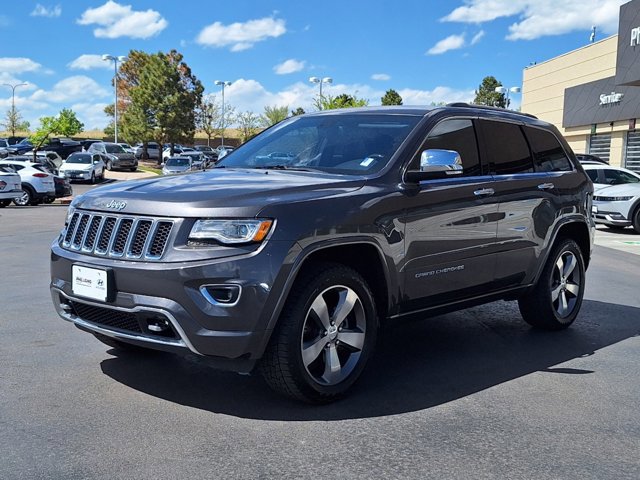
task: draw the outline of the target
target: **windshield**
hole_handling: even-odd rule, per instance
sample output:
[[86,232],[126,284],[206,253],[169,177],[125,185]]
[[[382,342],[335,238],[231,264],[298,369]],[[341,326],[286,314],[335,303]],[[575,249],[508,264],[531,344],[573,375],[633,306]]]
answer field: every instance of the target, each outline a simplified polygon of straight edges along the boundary
[[168,167],[176,167],[176,166],[180,167],[189,166],[190,164],[190,159],[188,158],[184,158],[174,157],[168,159],[165,165]]
[[72,154],[67,158],[66,163],[69,164],[91,164],[92,160],[90,155],[84,155],[82,154],[78,155]]
[[324,115],[295,118],[258,136],[222,160],[218,165],[226,167],[301,169],[309,169],[341,174],[369,174],[381,170],[389,161],[397,149],[421,119],[421,116],[377,114],[342,114]]
[[125,153],[125,152],[122,146],[115,144],[106,144],[105,146],[107,153]]

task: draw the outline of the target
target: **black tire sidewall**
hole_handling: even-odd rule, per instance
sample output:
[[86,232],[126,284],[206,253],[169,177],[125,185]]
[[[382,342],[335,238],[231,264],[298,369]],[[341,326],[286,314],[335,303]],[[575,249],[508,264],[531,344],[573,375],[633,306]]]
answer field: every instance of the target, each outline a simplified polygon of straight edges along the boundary
[[[366,365],[375,345],[377,334],[378,321],[373,297],[364,279],[355,271],[345,267],[336,267],[325,271],[318,275],[299,291],[296,298],[287,310],[286,315],[293,334],[289,335],[288,350],[291,356],[291,372],[297,385],[306,396],[315,397],[319,396],[334,399],[342,395],[356,382]],[[356,366],[346,379],[335,385],[327,386],[316,383],[306,370],[302,358],[301,344],[302,332],[306,316],[313,302],[319,294],[327,289],[337,285],[341,285],[351,288],[359,297],[365,312],[366,322],[366,330],[365,343]]]

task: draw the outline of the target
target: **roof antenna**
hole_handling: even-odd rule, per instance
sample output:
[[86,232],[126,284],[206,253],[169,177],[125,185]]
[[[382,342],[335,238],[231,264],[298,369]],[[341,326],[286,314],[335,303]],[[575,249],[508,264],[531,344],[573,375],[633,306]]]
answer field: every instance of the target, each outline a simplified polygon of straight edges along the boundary
[[596,26],[592,26],[592,28],[590,38],[590,43],[594,43],[596,35]]

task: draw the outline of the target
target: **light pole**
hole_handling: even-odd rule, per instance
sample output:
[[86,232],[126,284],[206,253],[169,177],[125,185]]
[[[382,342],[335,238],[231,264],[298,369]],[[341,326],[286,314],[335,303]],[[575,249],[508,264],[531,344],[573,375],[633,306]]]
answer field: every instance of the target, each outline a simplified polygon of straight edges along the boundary
[[107,61],[113,61],[114,65],[114,82],[115,92],[114,115],[114,140],[116,144],[118,141],[118,81],[117,77],[118,67],[118,62],[123,62],[127,60],[127,56],[113,56],[109,54],[105,54],[102,56],[102,60]]
[[325,77],[321,78],[317,77],[310,77],[309,80],[312,84],[313,83],[319,84],[319,96],[322,97],[322,87],[323,83],[330,84],[334,81],[331,77]]
[[[11,88],[12,90],[12,109],[11,113],[14,118],[15,116],[15,89],[21,86],[25,86],[29,85],[27,83],[11,84],[6,83],[2,86],[7,86]],[[15,120],[12,120],[12,126],[11,124],[12,132],[12,136],[15,136]]]
[[226,81],[217,80],[213,83],[216,85],[221,86],[222,92],[222,105],[221,124],[222,128],[221,129],[221,146],[224,147],[224,141],[225,119],[225,104],[224,95],[225,87],[231,86],[232,82]]
[[507,89],[506,87],[500,86],[495,88],[495,92],[500,93],[504,95],[506,94],[506,104],[505,108],[509,108],[509,93],[521,93],[521,87],[512,87]]

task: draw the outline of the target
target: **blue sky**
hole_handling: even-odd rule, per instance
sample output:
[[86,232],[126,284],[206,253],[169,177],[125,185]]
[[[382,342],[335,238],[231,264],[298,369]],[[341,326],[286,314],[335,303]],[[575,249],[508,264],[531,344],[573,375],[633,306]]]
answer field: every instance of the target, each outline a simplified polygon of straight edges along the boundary
[[[240,111],[262,112],[265,105],[285,105],[310,109],[319,88],[308,81],[309,76],[333,77],[333,85],[323,87],[326,94],[355,93],[375,106],[388,88],[396,89],[408,104],[428,104],[432,102],[469,101],[484,76],[493,75],[507,86],[521,86],[523,68],[588,44],[592,24],[597,26],[597,40],[616,33],[619,7],[625,0],[453,0],[339,1],[305,2],[289,0],[220,2],[191,0],[171,1],[64,1],[51,3],[23,0],[4,3],[0,21],[0,83],[29,83],[16,89],[16,104],[25,118],[36,127],[39,116],[54,114],[64,107],[74,108],[87,129],[105,126],[104,106],[113,101],[112,79],[113,67],[99,59],[101,54],[126,55],[131,48],[152,52],[178,49],[205,87],[205,93],[220,95],[213,81],[219,79],[234,82],[225,92],[225,100]],[[5,112],[11,102],[11,89],[0,87],[0,111]]]

